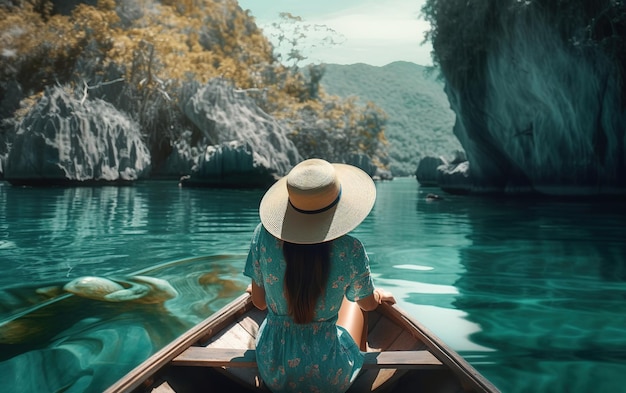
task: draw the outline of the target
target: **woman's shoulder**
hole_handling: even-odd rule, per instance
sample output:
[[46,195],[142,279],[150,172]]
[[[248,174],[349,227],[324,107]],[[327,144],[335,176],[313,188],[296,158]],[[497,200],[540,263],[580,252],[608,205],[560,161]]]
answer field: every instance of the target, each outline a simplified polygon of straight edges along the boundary
[[281,241],[274,236],[269,232],[268,232],[264,226],[260,222],[255,229],[253,236],[253,241],[259,245],[263,245],[267,247],[274,247],[281,248]]
[[253,233],[253,237],[256,239],[262,238],[273,237],[265,228],[262,223],[259,223],[255,228]]
[[349,234],[346,234],[334,240],[336,242],[338,242],[352,244],[356,243],[357,244],[362,244],[362,242],[356,237]]
[[333,241],[335,247],[346,250],[347,249],[354,251],[364,250],[364,246],[362,242],[357,238],[353,236],[347,234],[338,238]]

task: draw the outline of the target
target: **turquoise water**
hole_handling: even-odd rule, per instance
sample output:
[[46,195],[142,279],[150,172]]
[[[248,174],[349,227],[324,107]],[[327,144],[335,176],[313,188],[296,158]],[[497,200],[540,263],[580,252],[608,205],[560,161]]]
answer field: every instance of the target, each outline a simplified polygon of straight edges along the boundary
[[[262,191],[244,190],[181,189],[173,182],[151,182],[123,188],[16,188],[0,181],[0,378],[5,392],[99,392],[167,342],[238,295],[247,283],[241,274],[251,232],[257,222],[257,207]],[[429,202],[425,195],[436,190],[419,188],[414,178],[377,183],[378,199],[371,216],[353,233],[362,239],[370,256],[376,283],[394,292],[401,306],[466,358],[504,392],[621,392],[626,382],[626,204],[618,203],[504,200],[455,196]],[[66,295],[61,286],[79,277],[89,275],[130,281],[137,273],[167,280],[180,295],[161,304],[142,304],[135,301],[112,303]]]

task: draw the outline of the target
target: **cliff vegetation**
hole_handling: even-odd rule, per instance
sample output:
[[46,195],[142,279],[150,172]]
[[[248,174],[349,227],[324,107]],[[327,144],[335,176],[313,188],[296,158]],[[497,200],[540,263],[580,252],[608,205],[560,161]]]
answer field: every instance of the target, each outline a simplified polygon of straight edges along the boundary
[[[58,85],[71,90],[79,100],[101,99],[111,103],[138,123],[151,155],[153,171],[166,161],[182,131],[191,129],[197,140],[203,133],[183,114],[181,98],[187,84],[204,84],[216,78],[228,81],[236,91],[245,91],[261,109],[288,126],[291,138],[303,157],[315,156],[342,161],[353,155],[364,155],[383,169],[387,164],[384,112],[374,105],[360,105],[353,100],[328,95],[319,89],[319,80],[323,75],[323,67],[315,65],[307,77],[296,65],[286,66],[278,61],[271,45],[251,16],[240,8],[236,0],[98,0],[72,1],[50,0],[11,0],[0,3],[0,155],[5,157],[11,147],[17,125],[49,88]],[[320,140],[343,142],[320,145]]]

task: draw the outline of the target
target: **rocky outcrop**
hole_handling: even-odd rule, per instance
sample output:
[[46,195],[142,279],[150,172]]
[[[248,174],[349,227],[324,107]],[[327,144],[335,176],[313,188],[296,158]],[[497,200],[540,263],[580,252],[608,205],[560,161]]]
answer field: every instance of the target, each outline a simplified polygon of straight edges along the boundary
[[142,141],[138,125],[126,115],[116,109],[110,104],[98,99],[91,100],[78,98],[72,93],[61,87],[55,87],[48,90],[35,106],[18,125],[14,142],[8,156],[5,169],[5,179],[15,185],[82,185],[107,183],[124,184],[137,180],[148,173],[150,166],[150,153]]
[[421,159],[415,172],[416,178],[420,185],[426,187],[439,187],[448,192],[453,193],[468,193],[472,186],[472,180],[470,172],[470,166],[463,151],[456,150],[450,160],[443,157],[436,157],[428,156]]
[[171,150],[164,162],[157,168],[153,167],[152,178],[171,179],[178,179],[182,176],[189,176],[193,169],[197,164],[203,152],[207,145],[201,141],[193,143],[196,139],[193,130],[183,130],[177,139],[171,142]]
[[[513,8],[500,7],[500,14],[488,14],[490,19],[501,18],[486,26],[464,26],[467,31],[497,26],[499,34],[489,31],[490,40],[481,40],[484,50],[476,50],[482,57],[470,64],[470,70],[455,65],[453,58],[442,65],[448,83],[446,92],[457,120],[453,130],[468,156],[470,177],[467,192],[517,194],[530,192],[554,196],[610,196],[626,194],[626,112],[624,108],[624,77],[619,60],[606,49],[609,41],[597,42],[585,39],[601,32],[588,33],[586,29],[606,22],[603,11],[596,21],[572,18],[565,20],[565,12],[550,14],[532,1]],[[441,34],[436,48],[443,53]],[[450,38],[449,45],[465,45]],[[463,12],[473,12],[479,8],[464,8]]]
[[470,170],[470,163],[467,161],[459,163],[445,164],[438,167],[437,185],[444,191],[453,194],[464,194],[469,193],[473,185]]
[[[202,132],[202,140],[195,146],[200,146],[200,154],[189,176],[181,184],[192,185],[262,187],[269,185],[278,178],[283,176],[298,162],[302,159],[295,146],[287,137],[288,129],[258,107],[255,101],[246,95],[245,91],[235,90],[230,83],[220,79],[215,79],[203,86],[189,84],[183,94],[188,98],[183,100],[182,109],[187,118]],[[190,145],[186,143],[179,145],[185,149],[193,149]],[[177,152],[178,156],[186,153]]]
[[361,169],[372,177],[376,176],[380,176],[382,172],[372,161],[370,158],[363,154],[353,154],[348,157],[345,161],[346,164],[352,165],[357,167]]
[[436,157],[428,156],[421,159],[415,172],[416,178],[420,185],[426,187],[433,187],[438,185],[438,168],[446,163],[441,157]]
[[230,141],[217,146],[213,145],[207,147],[205,152],[200,157],[191,175],[182,177],[180,184],[184,186],[193,186],[220,187],[263,188],[269,186],[277,180],[276,172],[263,166],[256,165],[254,161],[254,149],[250,144],[238,141]]
[[7,82],[0,82],[0,179],[2,179],[4,174],[4,168],[10,148],[13,142],[14,136],[15,119],[13,117],[13,113],[19,108],[23,95],[22,87],[15,81],[9,81]]

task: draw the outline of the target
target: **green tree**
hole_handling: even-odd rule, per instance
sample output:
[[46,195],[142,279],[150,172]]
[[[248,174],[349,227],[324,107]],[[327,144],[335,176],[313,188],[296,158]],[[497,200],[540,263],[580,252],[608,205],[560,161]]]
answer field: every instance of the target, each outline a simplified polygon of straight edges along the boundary
[[385,168],[388,163],[387,142],[384,133],[384,129],[387,119],[385,113],[373,103],[369,102],[363,107],[358,106],[356,97],[341,99],[337,97],[326,97],[322,100],[313,101],[301,106],[296,113],[289,116],[290,122],[294,130],[290,137],[304,158],[318,157],[337,162],[341,162],[354,155],[364,155],[368,157],[381,168]]

